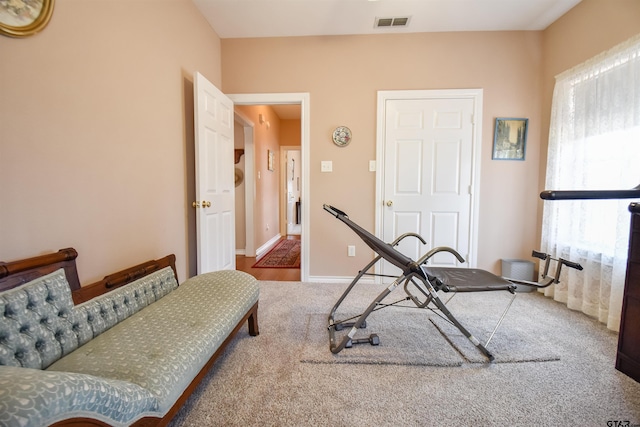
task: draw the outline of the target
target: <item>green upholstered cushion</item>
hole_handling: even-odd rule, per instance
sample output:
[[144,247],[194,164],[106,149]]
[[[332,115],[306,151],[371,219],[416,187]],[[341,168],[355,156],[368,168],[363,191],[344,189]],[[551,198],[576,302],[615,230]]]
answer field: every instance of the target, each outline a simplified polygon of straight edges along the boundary
[[172,267],[166,267],[112,291],[94,298],[76,307],[80,317],[88,323],[92,332],[92,339],[128,317],[165,296],[178,287]]
[[59,270],[10,290],[0,293],[0,365],[19,366],[30,368],[43,369],[61,357],[76,349],[80,343],[92,338],[91,330],[81,320],[74,308],[70,289],[63,268]]
[[82,373],[112,379],[132,382],[150,391],[158,400],[158,411],[164,415],[252,306],[258,301],[259,289],[256,279],[245,273],[237,271],[219,271],[193,277],[161,299],[119,323],[70,354],[50,366],[47,370]]
[[73,373],[42,371],[43,370],[6,366],[0,366],[0,425],[10,427],[40,427],[62,420],[77,417],[89,417],[101,420],[113,426],[125,426],[148,414],[154,414],[157,409],[157,399],[147,390],[137,385],[126,382]]
[[131,315],[168,294],[178,286],[171,268],[167,267],[101,296],[74,307],[70,288],[62,269],[10,290],[0,293],[0,365],[19,366],[30,368],[43,369]]

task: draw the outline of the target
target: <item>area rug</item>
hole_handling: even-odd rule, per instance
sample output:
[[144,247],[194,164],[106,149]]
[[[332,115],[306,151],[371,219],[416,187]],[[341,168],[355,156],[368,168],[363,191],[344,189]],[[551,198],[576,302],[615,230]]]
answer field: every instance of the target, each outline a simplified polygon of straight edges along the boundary
[[[460,366],[464,364],[488,364],[488,359],[457,328],[434,312],[413,308],[389,308],[373,312],[367,320],[367,327],[358,331],[354,338],[368,338],[372,332],[380,337],[380,345],[358,344],[334,354],[330,352],[327,314],[308,314],[306,320],[306,326],[301,361],[308,363],[338,364],[342,363],[439,366]],[[552,362],[560,360],[559,352],[548,331],[541,327],[534,307],[517,301],[513,305],[489,343],[488,349],[494,356],[494,363]],[[486,343],[510,297],[509,293],[486,292],[459,295],[447,305],[458,321],[482,343]],[[338,341],[349,332],[351,328],[336,332]],[[336,316],[345,319],[346,315]]]
[[[487,346],[495,358],[493,363],[514,363],[559,361],[560,357],[556,346],[547,339],[549,331],[543,331],[536,323],[538,317],[524,305],[514,303]],[[487,341],[499,319],[501,313],[508,303],[509,296],[505,293],[506,299],[494,292],[459,295],[448,307],[459,322],[484,345]],[[487,363],[487,358],[456,327],[446,320],[434,315],[430,320],[443,335],[468,363]]]
[[[445,367],[460,366],[464,360],[430,322],[428,314],[422,310],[408,310],[388,309],[372,313],[367,320],[367,327],[358,331],[354,338],[368,338],[373,332],[379,336],[380,344],[375,346],[368,343],[354,345],[350,348],[345,348],[337,354],[330,352],[327,314],[311,314],[306,317],[307,324],[301,359],[302,363],[333,364],[361,364],[439,366]],[[339,340],[349,332],[351,327],[335,333]]]
[[300,268],[300,255],[301,249],[300,240],[296,239],[283,239],[278,242],[275,247],[257,261],[252,267],[255,268]]

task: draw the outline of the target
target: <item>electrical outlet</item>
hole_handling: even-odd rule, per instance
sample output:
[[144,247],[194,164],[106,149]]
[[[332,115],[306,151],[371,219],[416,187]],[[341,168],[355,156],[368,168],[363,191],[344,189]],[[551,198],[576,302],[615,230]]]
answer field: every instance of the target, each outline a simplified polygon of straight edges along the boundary
[[350,257],[354,257],[355,255],[355,246],[351,245],[349,245],[348,248],[348,256]]
[[321,172],[332,172],[332,161],[321,161]]

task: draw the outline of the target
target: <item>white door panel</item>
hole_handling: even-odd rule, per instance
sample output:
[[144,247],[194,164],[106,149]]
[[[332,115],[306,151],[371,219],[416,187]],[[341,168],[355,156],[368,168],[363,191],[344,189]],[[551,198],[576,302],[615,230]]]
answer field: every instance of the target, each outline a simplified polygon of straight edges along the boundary
[[395,165],[403,165],[403,167],[395,167],[396,175],[393,181],[394,189],[393,194],[404,195],[416,195],[421,194],[423,181],[422,180],[423,171],[422,170],[423,144],[421,140],[395,140]]
[[[471,220],[472,202],[470,192],[473,170],[473,122],[474,100],[469,98],[455,99],[431,99],[387,99],[385,106],[383,152],[385,165],[382,186],[383,201],[382,228],[383,240],[390,242],[406,232],[419,233],[428,243],[423,245],[413,238],[405,239],[398,249],[413,259],[417,259],[430,249],[437,246],[450,246],[467,258],[470,250]],[[430,265],[445,266],[455,266],[459,264],[452,255],[444,253],[430,259]],[[397,275],[398,270],[385,263],[383,267],[383,274]]]
[[195,125],[196,220],[197,236],[197,266],[198,274],[225,269],[235,269],[235,200],[233,140],[233,102],[200,74],[196,72],[194,76],[194,87],[195,109],[194,113]]
[[[423,213],[419,211],[394,212],[394,223],[395,237],[392,239],[384,241],[390,241],[405,233],[415,232],[421,228]],[[396,248],[401,252],[409,256],[414,260],[419,258],[420,254],[424,252],[424,246],[418,239],[412,238],[406,238]]]

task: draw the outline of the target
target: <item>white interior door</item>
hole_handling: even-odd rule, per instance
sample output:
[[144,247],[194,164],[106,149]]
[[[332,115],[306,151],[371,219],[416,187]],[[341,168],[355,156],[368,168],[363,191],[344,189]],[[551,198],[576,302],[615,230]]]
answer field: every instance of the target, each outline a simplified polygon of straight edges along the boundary
[[[430,249],[439,246],[453,247],[468,261],[472,255],[473,200],[472,193],[474,174],[474,110],[475,100],[471,98],[435,98],[430,99],[386,99],[384,107],[384,129],[382,153],[384,157],[384,167],[382,181],[382,237],[384,241],[391,242],[404,233],[413,232],[422,236],[428,242],[424,246],[416,238],[406,238],[397,248],[415,261]],[[439,266],[459,266],[458,261],[449,253],[441,253],[432,258],[428,265]],[[396,275],[399,270],[385,262],[382,267],[382,274]]]
[[197,247],[197,266],[198,274],[225,269],[235,269],[235,192],[234,169],[234,121],[233,102],[197,71],[194,75],[194,93],[196,200],[194,204],[196,209]]

